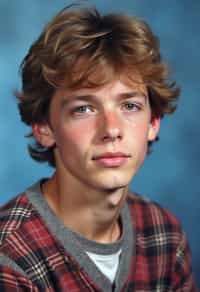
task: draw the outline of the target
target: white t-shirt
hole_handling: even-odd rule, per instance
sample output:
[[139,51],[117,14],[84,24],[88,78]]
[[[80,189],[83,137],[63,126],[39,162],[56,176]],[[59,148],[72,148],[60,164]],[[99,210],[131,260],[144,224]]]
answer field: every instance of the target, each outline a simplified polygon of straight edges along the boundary
[[107,255],[102,254],[98,254],[90,252],[86,252],[87,254],[90,258],[96,265],[103,274],[113,283],[115,278],[116,274],[119,264],[119,260],[121,252],[121,249],[115,253]]

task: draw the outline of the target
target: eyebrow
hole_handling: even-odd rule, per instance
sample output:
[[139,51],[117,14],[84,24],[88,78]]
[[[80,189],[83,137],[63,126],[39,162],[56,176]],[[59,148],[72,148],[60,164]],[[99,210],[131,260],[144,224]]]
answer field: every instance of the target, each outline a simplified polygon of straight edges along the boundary
[[[61,108],[66,106],[71,103],[78,101],[98,101],[99,97],[97,99],[97,96],[92,94],[81,95],[77,94],[71,94],[70,96],[64,97],[63,98],[61,102]],[[145,100],[145,104],[146,102],[147,96],[148,95],[140,91],[132,91],[130,92],[125,92],[117,95],[117,100],[126,99],[137,97],[143,97]]]

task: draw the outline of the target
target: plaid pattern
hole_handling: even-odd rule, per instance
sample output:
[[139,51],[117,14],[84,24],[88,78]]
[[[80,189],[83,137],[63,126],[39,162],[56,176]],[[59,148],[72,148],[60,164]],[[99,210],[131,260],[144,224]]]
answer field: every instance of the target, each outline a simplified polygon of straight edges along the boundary
[[[0,291],[4,292],[21,291],[49,291],[92,292],[100,290],[92,280],[56,238],[52,234],[43,220],[28,199],[25,193],[10,201],[10,202],[1,208],[0,217]],[[127,200],[131,215],[135,239],[135,254],[133,254],[128,278],[122,291],[130,292],[135,291],[142,292],[189,291],[193,292],[197,291],[192,277],[189,248],[184,234],[182,231],[178,222],[171,213],[152,202],[137,195],[131,194]],[[11,264],[5,264],[5,258],[9,259]]]

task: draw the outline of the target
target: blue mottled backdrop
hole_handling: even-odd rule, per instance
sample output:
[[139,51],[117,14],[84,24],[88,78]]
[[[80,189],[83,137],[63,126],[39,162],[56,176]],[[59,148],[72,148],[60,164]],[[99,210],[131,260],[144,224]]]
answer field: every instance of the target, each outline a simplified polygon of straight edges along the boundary
[[[144,165],[130,187],[140,193],[147,195],[172,211],[181,221],[184,228],[187,233],[192,252],[193,268],[200,287],[200,251],[199,247],[200,233],[199,225],[200,221],[200,168],[199,164],[200,156],[200,44],[200,0],[178,0],[174,1],[154,0],[150,1],[132,0],[110,0],[100,1],[88,1],[88,3],[94,4],[103,12],[127,12],[138,16],[146,20],[160,38],[163,58],[169,61],[172,74],[182,88],[182,92],[178,109],[175,115],[163,118],[160,135],[161,140],[154,146],[154,152],[147,159]],[[29,158],[26,147],[27,141],[24,137],[30,130],[20,122],[15,99],[13,95],[13,90],[20,87],[20,81],[18,70],[20,64],[30,45],[37,37],[44,25],[57,11],[70,2],[64,1],[36,0],[32,1],[22,0],[14,1],[0,0],[0,163],[0,203],[2,204],[39,178],[50,175],[52,170],[44,165],[37,164]]]

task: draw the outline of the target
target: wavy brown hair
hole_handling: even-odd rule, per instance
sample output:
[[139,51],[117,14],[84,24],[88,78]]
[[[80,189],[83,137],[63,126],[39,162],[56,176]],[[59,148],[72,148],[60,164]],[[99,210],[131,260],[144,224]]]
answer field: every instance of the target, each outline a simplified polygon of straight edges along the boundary
[[[18,105],[22,121],[30,126],[36,123],[47,123],[49,119],[49,109],[52,97],[58,88],[63,87],[74,89],[80,88],[84,86],[89,88],[101,86],[121,76],[130,81],[134,81],[134,77],[139,73],[148,90],[150,103],[152,112],[152,116],[158,116],[163,117],[164,114],[171,113],[175,110],[177,98],[179,94],[179,90],[175,83],[169,81],[167,67],[161,59],[158,39],[152,32],[149,26],[143,21],[135,17],[121,14],[114,14],[102,15],[94,8],[77,7],[71,6],[65,8],[54,17],[31,47],[28,53],[24,59],[21,66],[22,78],[22,91],[15,94],[19,101]],[[29,146],[29,151],[32,158],[40,162],[47,161],[51,166],[55,166],[53,147],[49,148],[42,147],[36,140],[35,143]],[[32,133],[28,137],[33,136]]]

